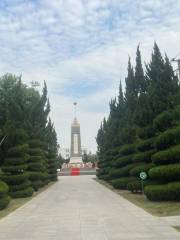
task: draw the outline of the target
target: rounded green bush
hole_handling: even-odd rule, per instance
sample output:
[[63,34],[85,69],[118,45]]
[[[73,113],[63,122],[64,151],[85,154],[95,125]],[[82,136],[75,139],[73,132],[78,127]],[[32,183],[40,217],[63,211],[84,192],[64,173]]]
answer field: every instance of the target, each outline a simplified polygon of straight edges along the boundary
[[148,139],[151,138],[155,136],[155,128],[154,130],[153,126],[149,126],[142,128],[138,129],[138,135],[140,138],[146,140],[144,139]]
[[113,164],[115,167],[122,167],[127,165],[128,164],[132,163],[132,156],[134,155],[130,155],[126,156],[120,157],[115,160]]
[[118,169],[112,169],[109,171],[109,175],[110,179],[113,179],[123,177],[129,176],[129,173],[131,169],[137,165],[138,164],[130,164],[126,166]]
[[157,150],[161,150],[169,147],[175,145],[180,144],[180,126],[177,127],[172,129],[169,129],[159,135],[156,139],[155,143]]
[[155,185],[151,186],[151,185],[145,187],[145,194],[149,200],[154,201],[179,201],[180,199],[180,182],[173,182],[175,183],[171,183],[162,185]]
[[5,182],[1,181],[0,182],[0,197],[1,197],[7,194],[9,190],[9,188],[7,184]]
[[47,177],[47,173],[37,172],[28,172],[29,174],[29,178],[31,181],[38,180],[42,180],[42,181],[46,179]]
[[17,157],[5,158],[4,164],[3,162],[4,166],[10,165],[10,164],[14,165],[25,164],[23,163],[27,162],[28,158],[28,156],[24,157],[19,157],[15,158]]
[[2,174],[1,179],[9,185],[16,185],[20,184],[25,181],[26,181],[29,176],[27,173],[22,173],[24,174],[12,175],[3,175]]
[[133,162],[151,162],[151,157],[155,152],[155,150],[151,150],[146,152],[141,152],[134,155],[132,159]]
[[28,170],[31,171],[37,171],[35,170],[41,171],[45,171],[46,169],[44,165],[43,166],[43,162],[35,162],[37,163],[32,162],[34,163],[29,163],[28,166]]
[[29,187],[22,190],[20,190],[13,192],[11,192],[9,193],[12,198],[23,198],[32,196],[32,195],[34,191],[35,190],[31,187]]
[[155,138],[149,138],[151,139],[143,140],[139,141],[136,146],[139,151],[141,152],[145,152],[149,150],[152,150],[154,148],[154,144]]
[[133,144],[126,144],[128,145],[123,145],[120,149],[119,153],[123,155],[127,155],[131,154],[135,152],[135,145]]
[[119,189],[127,189],[127,184],[132,181],[136,179],[133,177],[122,177],[124,178],[120,178],[116,179],[110,181],[112,182],[110,182],[113,187]]
[[23,164],[21,165],[17,165],[7,166],[3,166],[1,167],[3,172],[8,173],[15,174],[16,173],[20,173],[24,172],[27,168],[28,167],[27,164]]
[[[127,189],[133,193],[142,192],[142,183],[140,179],[139,180],[135,179],[137,180],[132,181],[127,184]],[[158,183],[150,180],[146,180],[144,181],[143,182],[144,187],[150,185],[154,185]]]
[[17,157],[24,157],[24,156],[26,153],[28,149],[28,145],[26,144],[22,144],[24,145],[18,145],[9,149],[7,153],[8,157],[12,156],[12,157],[16,156]]
[[28,180],[25,181],[18,185],[13,185],[9,186],[10,193],[11,192],[13,192],[21,190],[26,188],[30,186],[31,184],[32,183]]
[[173,147],[172,147],[166,150],[163,150],[158,152],[154,154],[153,154],[152,158],[151,158],[153,162],[157,165],[163,165],[167,164],[180,162],[180,145],[178,145]]
[[139,177],[139,174],[142,172],[148,172],[149,170],[150,169],[155,166],[155,165],[151,163],[147,164],[143,163],[142,165],[137,166],[134,168],[130,170],[130,175],[132,176]]
[[173,118],[172,112],[170,111],[165,111],[163,112],[156,117],[153,122],[153,125],[156,130],[161,132],[164,131],[172,126]]
[[0,210],[4,209],[5,208],[6,208],[10,201],[10,197],[8,196],[2,196],[4,197],[0,198]]
[[150,169],[148,173],[151,179],[155,180],[166,181],[164,182],[180,180],[180,163],[177,164],[171,164],[163,166],[158,166]]

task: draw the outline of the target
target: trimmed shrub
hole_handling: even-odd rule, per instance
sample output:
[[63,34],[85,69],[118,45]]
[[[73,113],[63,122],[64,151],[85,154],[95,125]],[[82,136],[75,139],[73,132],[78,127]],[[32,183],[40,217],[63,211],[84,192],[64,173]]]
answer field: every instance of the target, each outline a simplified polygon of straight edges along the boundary
[[10,192],[10,196],[13,198],[23,198],[32,196],[32,195],[34,191],[35,190],[31,187],[30,187],[16,191],[12,192]]
[[[14,146],[8,149],[6,158],[4,160],[4,165],[2,169],[4,173],[1,178],[9,185],[9,194],[11,197],[15,197],[16,195],[20,197],[24,197],[22,193],[22,195],[18,194],[19,191],[24,191],[26,192],[28,188],[29,190],[29,185],[27,185],[29,175],[24,172],[27,170],[28,165],[27,164],[28,158],[27,151],[28,149],[28,145],[23,143],[24,144]],[[21,130],[16,130],[17,138],[19,137],[18,132],[20,132],[20,137],[21,135],[23,136],[22,141],[26,135],[27,134],[22,135],[24,130],[20,129]],[[21,143],[20,139],[18,139],[18,143]],[[33,192],[34,191],[31,191],[31,196]],[[11,162],[10,158],[11,159],[13,160]]]
[[49,150],[48,155],[47,153],[48,165],[48,170],[49,180],[52,181],[57,181],[57,157],[54,151],[53,150]]
[[[137,180],[132,181],[127,184],[127,189],[133,193],[142,192],[142,184],[140,178],[139,180],[135,179]],[[154,185],[158,183],[156,182],[154,182],[150,180],[147,180],[143,181],[143,183],[144,187],[148,185]]]
[[142,172],[148,172],[150,168],[151,169],[153,166],[154,168],[154,164],[150,163],[148,164],[143,164],[139,166],[137,166],[134,168],[130,170],[130,175],[132,176],[139,177],[139,174]]
[[155,152],[155,150],[151,150],[146,152],[141,152],[134,155],[132,159],[133,162],[151,162],[151,157]]
[[153,125],[156,130],[162,132],[171,127],[172,125],[173,120],[173,116],[171,111],[165,111],[163,112],[156,117],[153,122]]
[[156,139],[155,143],[157,150],[161,150],[169,147],[175,145],[180,144],[180,126],[177,127],[172,129],[169,129],[159,135]]
[[135,152],[135,145],[133,144],[126,144],[128,145],[123,145],[120,149],[119,153],[123,155],[127,155],[131,154]]
[[[48,183],[47,163],[47,160],[44,153],[43,148],[42,150],[43,143],[37,139],[33,139],[29,141],[29,147],[28,152],[30,155],[29,161],[28,164],[28,171],[30,176],[29,179],[31,181],[31,185],[34,189],[36,191],[41,187]],[[32,162],[30,161],[33,160]]]
[[10,200],[9,196],[7,195],[9,190],[9,188],[7,184],[5,182],[1,181],[0,182],[0,210],[4,209],[8,204],[9,204]]
[[110,182],[113,187],[119,189],[127,189],[127,184],[132,181],[136,179],[133,177],[125,177],[121,178],[115,179]]
[[121,157],[115,160],[115,163],[114,161],[113,166],[118,167],[122,167],[128,164],[132,163],[132,156],[134,155],[130,155],[122,157]]
[[110,179],[113,179],[123,177],[129,176],[129,173],[131,169],[137,165],[138,164],[130,164],[126,166],[118,169],[112,169],[109,171],[109,175]]
[[154,144],[155,138],[149,138],[151,139],[143,140],[139,141],[136,146],[137,149],[141,152],[145,152],[149,150],[152,150],[154,148]]
[[180,163],[176,164],[171,164],[163,166],[158,166],[151,169],[150,169],[148,173],[151,179],[155,180],[166,181],[164,182],[180,180]]
[[166,150],[160,151],[154,154],[153,154],[152,158],[151,158],[154,163],[158,165],[161,165],[175,163],[180,162],[180,145],[179,145],[172,147]]
[[179,201],[180,199],[180,182],[173,182],[175,183],[171,183],[162,185],[153,185],[155,186],[150,185],[145,187],[145,194],[149,200],[154,201]]
[[153,126],[149,126],[142,128],[138,129],[138,135],[140,138],[146,140],[144,139],[148,139],[154,137],[156,132],[155,133],[155,128],[154,130]]

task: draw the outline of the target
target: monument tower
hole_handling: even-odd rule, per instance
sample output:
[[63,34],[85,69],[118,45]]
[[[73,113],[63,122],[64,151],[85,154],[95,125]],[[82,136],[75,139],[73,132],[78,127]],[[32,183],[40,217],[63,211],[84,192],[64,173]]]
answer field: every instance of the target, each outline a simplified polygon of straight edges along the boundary
[[69,164],[75,166],[80,167],[83,163],[82,158],[81,141],[80,129],[80,125],[77,120],[76,115],[76,107],[77,103],[75,102],[73,103],[74,107],[74,120],[72,124],[71,125],[71,139],[70,156],[70,160]]

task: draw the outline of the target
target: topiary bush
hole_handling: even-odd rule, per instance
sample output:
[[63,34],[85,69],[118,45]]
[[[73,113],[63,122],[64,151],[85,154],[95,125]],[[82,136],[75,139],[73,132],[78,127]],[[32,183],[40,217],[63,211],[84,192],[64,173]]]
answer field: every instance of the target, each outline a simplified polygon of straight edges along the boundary
[[9,188],[7,184],[5,182],[1,181],[0,182],[0,210],[4,209],[8,205],[10,201],[10,197],[8,195]]
[[127,165],[128,164],[132,163],[132,156],[134,155],[130,155],[126,156],[120,157],[115,160],[113,164],[113,166],[118,167],[123,167]]
[[[26,191],[29,190],[29,194],[28,196],[30,196],[33,194],[33,190],[30,186],[30,182],[28,180],[29,175],[24,172],[26,171],[28,166],[27,163],[29,156],[27,155],[28,145],[26,144],[20,144],[15,146],[11,147],[8,149],[6,158],[4,160],[4,164],[2,167],[3,174],[1,178],[4,181],[9,185],[9,195],[14,198],[16,195],[16,193],[18,193],[18,197],[27,197]],[[18,139],[19,144],[21,139]],[[22,129],[20,132],[21,132],[22,135]]]
[[118,169],[111,169],[109,172],[109,178],[112,179],[123,177],[129,176],[129,174],[130,170],[136,166],[138,164],[130,164],[126,166]]
[[123,145],[120,149],[119,153],[122,155],[128,155],[134,153],[136,149],[134,144],[126,144],[128,145]]
[[140,138],[146,140],[144,139],[148,139],[154,137],[156,133],[155,128],[154,130],[153,126],[149,125],[150,126],[147,126],[143,128],[139,128],[137,132],[137,133]]
[[165,111],[163,112],[156,117],[153,122],[153,126],[155,130],[162,132],[171,127],[172,127],[173,122],[173,118],[172,111]]
[[48,163],[48,170],[49,180],[52,181],[57,181],[57,158],[56,154],[53,150],[49,150],[47,155]]
[[164,165],[174,163],[180,162],[180,145],[178,145],[173,147],[172,147],[165,150],[160,151],[152,155],[152,159],[153,163],[155,163],[157,165]]
[[169,147],[175,145],[180,144],[180,126],[177,127],[172,129],[169,129],[162,133],[157,137],[155,142],[156,148],[157,150],[161,150]]
[[165,182],[176,181],[180,180],[180,163],[176,164],[171,164],[163,166],[158,166],[150,169],[148,173],[151,179],[156,180],[164,181]]
[[151,186],[151,185],[145,187],[145,194],[148,199],[152,201],[179,201],[180,199],[180,182],[175,182],[171,183],[162,185],[155,185]]
[[137,144],[136,146],[137,150],[141,152],[145,152],[149,150],[152,150],[154,147],[154,143],[155,139],[154,137],[149,139],[144,140],[140,140]]
[[37,139],[33,139],[28,142],[29,143],[29,147],[28,152],[30,156],[29,158],[28,165],[29,180],[31,181],[31,185],[36,192],[40,187],[41,187],[48,183],[47,163],[47,160],[44,153],[43,149],[43,145],[41,141]]
[[146,152],[140,152],[136,154],[135,153],[132,159],[133,162],[144,162],[148,163],[146,162],[151,162],[151,157],[155,152],[155,150],[150,150]]
[[124,177],[122,178],[115,179],[110,181],[112,182],[110,182],[113,187],[117,189],[127,189],[127,184],[132,181],[136,179],[137,178],[131,177]]
[[[140,179],[135,179],[137,180],[131,181],[127,184],[127,189],[133,193],[143,192],[142,191],[142,184]],[[150,180],[146,180],[144,181],[143,182],[144,187],[150,185],[154,185],[158,183]]]
[[132,176],[139,177],[140,173],[143,172],[148,172],[151,168],[155,166],[153,163],[149,163],[149,164],[144,163],[140,165],[135,167],[130,170],[130,175]]

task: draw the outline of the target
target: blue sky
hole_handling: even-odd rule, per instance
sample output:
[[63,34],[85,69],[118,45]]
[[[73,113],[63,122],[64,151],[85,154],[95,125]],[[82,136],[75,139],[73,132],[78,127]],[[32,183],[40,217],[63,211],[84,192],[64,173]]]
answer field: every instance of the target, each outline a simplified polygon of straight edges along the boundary
[[118,90],[119,80],[121,79],[124,87],[124,80],[126,73],[128,55],[132,56],[132,61],[134,61],[136,47],[140,42],[143,60],[144,62],[149,60],[154,40],[158,43],[163,53],[166,52],[170,57],[174,57],[180,50],[180,1],[173,0],[71,0],[0,0],[0,71],[1,75],[7,72],[15,74],[22,74],[24,81],[28,84],[32,81],[39,81],[42,87],[43,79],[47,82],[52,109],[51,115],[56,127],[61,147],[69,147],[70,139],[70,126],[73,116],[73,109],[72,102],[78,101],[78,118],[81,124],[82,140],[83,145],[94,152],[96,148],[95,138],[98,128],[103,117],[108,115],[108,103],[111,98],[117,94]]

